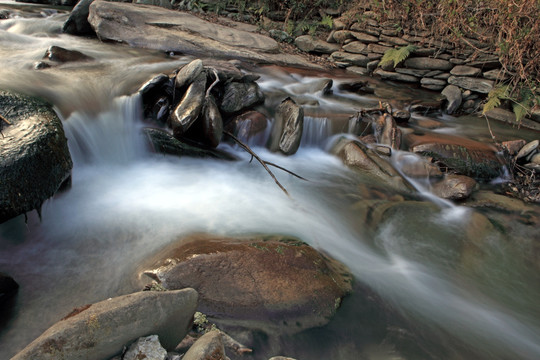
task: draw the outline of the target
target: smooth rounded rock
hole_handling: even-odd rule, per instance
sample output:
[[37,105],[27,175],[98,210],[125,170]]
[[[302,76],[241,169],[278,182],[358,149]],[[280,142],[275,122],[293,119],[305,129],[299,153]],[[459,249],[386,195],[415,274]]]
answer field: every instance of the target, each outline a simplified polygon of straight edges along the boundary
[[538,148],[540,142],[539,140],[535,140],[528,143],[521,148],[515,157],[516,160],[525,157]]
[[264,101],[264,95],[257,83],[253,82],[249,83],[232,82],[225,85],[221,102],[219,106],[222,111],[227,114],[233,114],[249,108]]
[[203,234],[181,239],[161,251],[151,259],[144,273],[160,283],[166,288],[174,289],[192,285],[200,294],[199,310],[219,324],[228,324],[262,330],[267,332],[294,333],[304,329],[325,324],[332,317],[340,303],[340,299],[351,290],[351,276],[344,266],[318,252],[298,239],[280,236],[248,236],[236,238],[227,238],[220,236]]
[[459,108],[462,102],[462,95],[461,91],[458,86],[452,85],[447,85],[441,93],[446,98],[447,102],[446,111],[448,114],[452,114],[456,112]]
[[62,124],[51,106],[33,98],[6,92],[0,91],[0,108],[11,109],[8,114],[4,116],[5,120],[0,119],[0,223],[18,215],[37,209],[39,211],[43,202],[54,194],[71,174],[72,162]]

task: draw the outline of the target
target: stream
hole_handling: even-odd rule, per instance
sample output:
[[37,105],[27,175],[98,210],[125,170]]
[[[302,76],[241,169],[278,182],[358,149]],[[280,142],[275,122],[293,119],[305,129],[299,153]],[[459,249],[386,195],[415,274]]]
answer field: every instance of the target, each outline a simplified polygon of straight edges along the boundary
[[[303,181],[283,172],[274,172],[292,197],[285,196],[261,166],[235,145],[221,144],[220,148],[237,155],[242,161],[227,162],[157,155],[149,152],[139,131],[143,125],[140,98],[134,94],[142,83],[161,72],[169,74],[192,58],[175,56],[60,33],[66,11],[2,1],[0,5],[18,9],[18,16],[0,21],[0,87],[43,97],[53,104],[62,119],[74,163],[71,188],[44,202],[41,221],[35,211],[0,225],[0,271],[8,273],[21,285],[10,313],[0,311],[0,359],[8,359],[75,307],[140,290],[137,268],[141,262],[180,236],[201,232],[231,236],[255,233],[285,234],[295,236],[346,264],[354,275],[357,285],[328,326],[285,337],[258,338],[254,353],[245,359],[265,359],[280,354],[300,359],[332,358],[342,359],[540,359],[540,235],[538,229],[540,206],[529,204],[521,213],[492,208],[473,208],[437,198],[429,192],[429,184],[412,181],[418,191],[404,200],[387,188],[345,167],[338,158],[327,152],[332,139],[347,130],[347,118],[361,108],[377,105],[379,98],[340,91],[339,84],[359,80],[339,70],[332,74],[264,66],[253,70],[262,77],[257,81],[267,98],[265,106],[269,109],[286,96],[298,96],[299,85],[308,85],[322,76],[334,79],[333,94],[303,93],[306,122],[300,150],[290,158],[266,151],[264,135],[246,140],[260,157],[295,172],[310,181]],[[458,118],[442,115],[435,118],[445,126],[437,131],[487,141],[490,137],[484,120],[469,116]],[[51,44],[80,51],[98,60],[84,63],[67,63],[59,67],[36,71],[32,68]],[[390,97],[406,101],[432,94],[391,84],[379,84]],[[538,135],[496,124],[492,128],[499,137],[532,139]],[[396,168],[415,155],[396,151],[391,160]],[[379,308],[368,307],[364,298],[366,288],[378,298]],[[387,209],[384,217],[369,213],[367,207]]]

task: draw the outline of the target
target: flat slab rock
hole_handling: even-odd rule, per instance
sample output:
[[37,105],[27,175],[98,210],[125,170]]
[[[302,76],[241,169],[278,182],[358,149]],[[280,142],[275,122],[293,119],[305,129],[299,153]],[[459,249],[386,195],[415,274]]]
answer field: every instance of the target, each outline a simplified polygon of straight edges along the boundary
[[209,22],[188,13],[151,6],[127,3],[109,2],[99,0],[93,2],[90,6],[88,21],[100,39],[124,42],[131,46],[192,55],[202,55],[208,57],[235,58],[286,65],[309,66],[308,62],[298,56],[282,54],[278,53],[279,49],[278,43],[270,37]]
[[120,352],[122,347],[147,334],[157,334],[163,346],[171,351],[187,333],[197,306],[197,292],[192,289],[183,289],[176,291],[146,291],[122,296],[106,300],[77,309],[60,321],[52,326],[15,356],[11,360],[59,360],[108,359]]
[[253,236],[238,238],[230,238],[201,234],[182,239],[163,250],[149,261],[149,265],[144,273],[159,282],[167,289],[176,289],[188,286],[196,289],[199,293],[199,310],[205,313],[221,326],[233,325],[262,330],[266,332],[294,333],[305,329],[326,324],[338,308],[342,298],[351,291],[352,276],[344,266],[317,251],[298,239],[279,236]]

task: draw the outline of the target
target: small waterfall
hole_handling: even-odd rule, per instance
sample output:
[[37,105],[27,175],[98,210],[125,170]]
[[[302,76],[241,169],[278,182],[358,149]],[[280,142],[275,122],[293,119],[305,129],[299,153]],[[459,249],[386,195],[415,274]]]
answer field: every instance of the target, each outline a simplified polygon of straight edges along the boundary
[[301,142],[301,147],[314,147],[323,148],[325,144],[327,139],[332,135],[331,122],[328,118],[320,118],[305,116],[304,119],[304,125],[302,137]]
[[64,121],[64,127],[70,150],[75,164],[86,163],[98,164],[109,163],[123,163],[132,161],[144,154],[144,146],[143,139],[140,133],[142,115],[141,102],[139,94],[115,98],[109,110],[93,115],[82,112],[76,112]]

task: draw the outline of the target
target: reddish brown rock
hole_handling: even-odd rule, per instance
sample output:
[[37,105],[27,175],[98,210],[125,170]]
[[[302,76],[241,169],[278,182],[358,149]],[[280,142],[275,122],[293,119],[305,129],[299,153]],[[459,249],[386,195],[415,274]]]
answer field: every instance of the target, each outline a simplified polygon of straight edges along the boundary
[[456,200],[460,200],[468,198],[470,196],[476,185],[476,181],[470,177],[459,175],[447,175],[445,178],[433,185],[432,190],[433,193],[438,196],[445,199]]
[[177,289],[189,286],[195,288],[200,294],[199,309],[220,324],[233,324],[267,331],[294,332],[325,324],[332,317],[344,296],[351,291],[352,277],[344,266],[317,251],[303,242],[293,238],[277,236],[255,236],[240,238],[230,238],[208,235],[195,235],[178,241],[156,255],[145,273],[168,289]]

